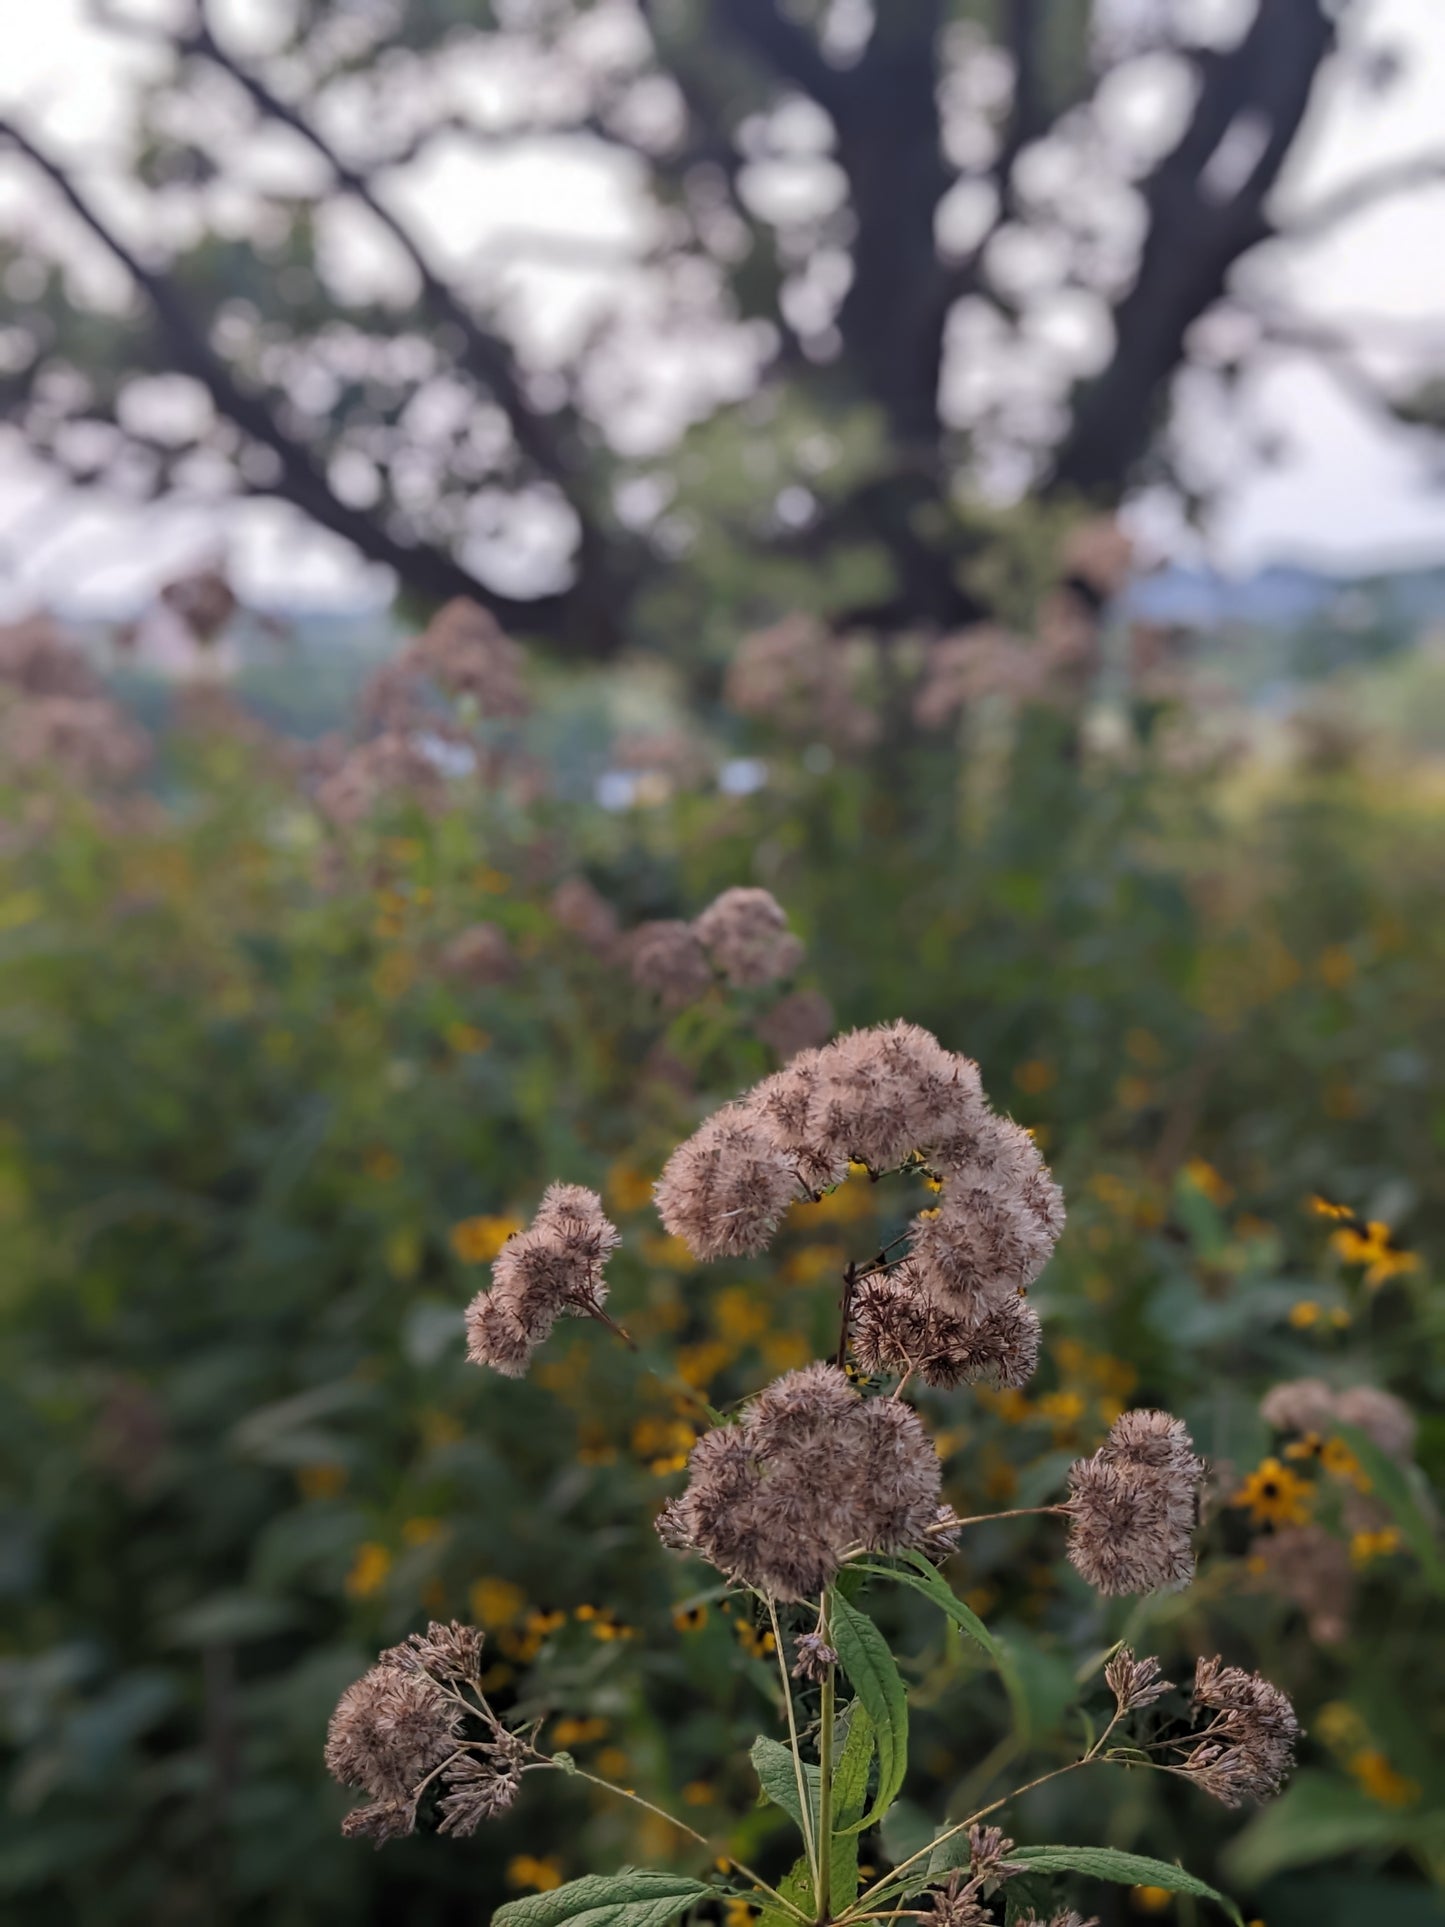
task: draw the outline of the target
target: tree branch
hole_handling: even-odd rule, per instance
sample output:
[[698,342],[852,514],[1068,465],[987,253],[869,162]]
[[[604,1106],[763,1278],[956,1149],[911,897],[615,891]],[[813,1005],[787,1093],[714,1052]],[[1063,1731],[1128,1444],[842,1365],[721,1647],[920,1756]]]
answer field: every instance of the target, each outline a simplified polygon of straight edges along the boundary
[[[1271,234],[1263,206],[1303,119],[1319,67],[1335,41],[1335,26],[1322,0],[1293,0],[1290,5],[1261,6],[1239,45],[1225,51],[1203,50],[1194,57],[1202,84],[1191,118],[1175,148],[1160,162],[1142,189],[1149,222],[1135,283],[1114,311],[1115,352],[1106,370],[1077,392],[1072,426],[1054,461],[1052,488],[1112,497],[1146,449],[1167,383],[1182,360],[1188,328],[1223,294],[1234,261]],[[1221,199],[1205,190],[1204,171],[1228,134],[1254,118],[1268,129],[1260,153],[1234,195]]]
[[1385,164],[1332,193],[1295,217],[1272,224],[1273,235],[1290,241],[1311,240],[1389,197],[1445,181],[1445,152],[1427,153]]
[[367,558],[391,567],[402,581],[424,596],[440,600],[460,595],[482,602],[504,623],[526,632],[557,636],[572,613],[567,594],[553,594],[529,602],[495,594],[442,551],[425,544],[405,542],[338,498],[310,448],[284,430],[263,395],[243,385],[213,347],[172,280],[147,264],[105,223],[62,166],[8,120],[0,117],[0,133],[45,176],[84,225],[125,270],[148,304],[167,338],[175,366],[202,382],[218,412],[232,421],[251,441],[272,451],[282,475],[276,491],[324,527],[351,543]]

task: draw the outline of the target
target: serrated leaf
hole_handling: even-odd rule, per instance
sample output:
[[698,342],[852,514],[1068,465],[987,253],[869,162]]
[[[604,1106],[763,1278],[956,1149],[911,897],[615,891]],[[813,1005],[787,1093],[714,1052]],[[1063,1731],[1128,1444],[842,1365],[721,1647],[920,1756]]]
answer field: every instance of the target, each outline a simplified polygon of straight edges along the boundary
[[714,1891],[706,1884],[679,1874],[653,1870],[623,1869],[613,1874],[586,1876],[546,1892],[530,1895],[504,1904],[492,1915],[492,1927],[664,1927],[689,1907]]
[[834,1590],[830,1590],[830,1640],[839,1656],[839,1662],[872,1725],[879,1770],[879,1782],[872,1809],[842,1831],[862,1832],[886,1812],[902,1785],[907,1766],[908,1742],[908,1714],[906,1689],[886,1640],[870,1618],[849,1604]]
[[893,1579],[920,1592],[941,1610],[1001,1666],[1005,1663],[1005,1650],[976,1613],[964,1603],[921,1552],[904,1551],[898,1557],[909,1562],[907,1566],[884,1566],[861,1561],[855,1569],[871,1575]]
[[[790,1748],[761,1734],[754,1742],[749,1754],[765,1797],[790,1816],[802,1833],[803,1821],[795,1762]],[[810,1803],[810,1816],[816,1824],[819,1799],[819,1768],[805,1762],[803,1767]]]
[[1102,1846],[1027,1846],[1011,1850],[1010,1859],[1023,1864],[1032,1874],[1076,1873],[1129,1886],[1155,1886],[1216,1902],[1239,1927],[1245,1927],[1237,1905],[1202,1880],[1171,1863]]
[[830,1898],[834,1912],[851,1903],[859,1889],[859,1830],[856,1826],[866,1807],[870,1769],[876,1746],[876,1735],[871,1718],[862,1703],[854,1701],[845,1715],[848,1731],[838,1759],[833,1781],[834,1827],[830,1858]]

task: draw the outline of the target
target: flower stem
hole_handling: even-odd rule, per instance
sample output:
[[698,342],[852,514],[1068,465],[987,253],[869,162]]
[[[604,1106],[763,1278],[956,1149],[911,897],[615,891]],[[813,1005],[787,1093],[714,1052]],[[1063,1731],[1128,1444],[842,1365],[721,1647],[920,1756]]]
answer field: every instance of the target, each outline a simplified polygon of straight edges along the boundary
[[[574,1764],[558,1770],[587,1781],[636,1805],[667,1822],[727,1862],[771,1900],[801,1922],[807,1921],[804,1912],[737,1858],[719,1849],[703,1834],[686,1822],[630,1789],[619,1786]],[[556,1762],[546,1755],[539,1757],[538,1765],[556,1767]]]
[[1019,1508],[963,1518],[949,1518],[925,1529],[929,1534],[955,1531],[964,1527],[1023,1517],[1063,1515],[1068,1509],[1060,1504],[1043,1506]]
[[806,1777],[802,1760],[791,1689],[781,1631],[774,1601],[769,1596],[766,1601],[768,1608],[781,1681],[798,1797],[801,1824],[806,1852],[816,1891],[819,1880],[819,1862],[812,1822],[813,1818]]
[[[822,1678],[819,1748],[818,1872],[817,1877],[818,1919],[821,1927],[826,1927],[831,1911],[831,1851],[833,1788],[833,1759],[835,1708],[835,1668],[828,1664]],[[829,1644],[828,1602],[826,1592],[820,1603],[819,1632],[825,1645]]]

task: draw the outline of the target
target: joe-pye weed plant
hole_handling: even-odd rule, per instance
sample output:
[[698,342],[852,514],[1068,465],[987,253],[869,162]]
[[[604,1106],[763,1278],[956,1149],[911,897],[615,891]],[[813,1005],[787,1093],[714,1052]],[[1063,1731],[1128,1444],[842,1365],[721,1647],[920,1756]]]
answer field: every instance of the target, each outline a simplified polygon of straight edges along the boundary
[[[793,1819],[803,1851],[776,1885],[650,1797],[587,1773],[568,1753],[541,1746],[542,1721],[511,1725],[494,1711],[481,1684],[483,1633],[438,1622],[388,1652],[341,1697],[325,1750],[332,1774],[370,1797],[344,1821],[345,1832],[380,1843],[415,1832],[420,1814],[439,1832],[466,1835],[514,1804],[532,1773],[576,1774],[668,1820],[710,1858],[708,1876],[632,1868],[590,1875],[501,1907],[501,1927],[657,1927],[719,1897],[753,1903],[767,1927],[905,1919],[946,1927],[987,1927],[999,1919],[1041,1927],[1084,1927],[1074,1911],[1049,1912],[1047,1877],[1066,1872],[1206,1896],[1239,1921],[1233,1904],[1179,1867],[1096,1844],[1015,1847],[991,1818],[1046,1781],[1103,1767],[1173,1774],[1230,1806],[1276,1794],[1290,1769],[1298,1727],[1289,1699],[1265,1680],[1214,1658],[1199,1658],[1186,1710],[1157,1663],[1121,1645],[1097,1656],[1112,1703],[1075,1757],[938,1829],[927,1844],[865,1883],[859,1837],[880,1823],[903,1786],[908,1766],[908,1690],[883,1634],[860,1602],[870,1584],[912,1587],[981,1647],[1008,1680],[1011,1654],[947,1582],[943,1571],[969,1529],[1009,1513],[963,1518],[941,1502],[939,1454],[907,1395],[911,1387],[1024,1386],[1038,1364],[1041,1325],[1026,1293],[1047,1262],[1064,1223],[1063,1199],[1029,1133],[988,1106],[976,1064],[903,1021],[810,1048],[709,1117],[672,1155],[654,1191],[662,1223],[703,1261],[764,1254],[791,1203],[825,1194],[855,1170],[921,1178],[930,1200],[892,1244],[847,1264],[836,1353],[779,1377],[696,1441],[684,1490],[657,1517],[657,1532],[680,1555],[706,1561],[759,1610],[777,1660],[779,1736],[759,1736],[750,1753],[763,1796]],[[1159,1410],[1125,1411],[1095,1454],[1071,1466],[1066,1497],[1032,1510],[1058,1518],[1074,1568],[1102,1595],[1176,1590],[1190,1582],[1202,1467],[1183,1423]],[[520,1377],[560,1315],[590,1316],[627,1340],[606,1309],[606,1263],[620,1240],[597,1195],[575,1184],[552,1183],[528,1228],[507,1241],[466,1317],[469,1356],[481,1367]]]

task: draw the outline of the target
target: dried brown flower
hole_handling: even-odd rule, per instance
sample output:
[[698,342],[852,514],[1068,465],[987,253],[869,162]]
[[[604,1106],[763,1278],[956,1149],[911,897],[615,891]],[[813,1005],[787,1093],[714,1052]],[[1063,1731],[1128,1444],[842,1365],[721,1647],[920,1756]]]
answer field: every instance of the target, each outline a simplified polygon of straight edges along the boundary
[[932,1299],[921,1286],[917,1267],[905,1260],[889,1275],[866,1281],[855,1293],[850,1324],[854,1352],[859,1364],[868,1372],[915,1372],[927,1385],[949,1389],[965,1382],[1017,1388],[1027,1383],[1037,1368],[1041,1339],[1039,1320],[1031,1306],[1017,1294],[981,1307],[972,1318],[957,1314]]
[[1194,1571],[1193,1536],[1203,1467],[1181,1422],[1159,1411],[1123,1413],[1094,1457],[1074,1462],[1070,1472],[1068,1557],[1087,1582],[1106,1595],[1178,1588],[1188,1582]]
[[713,985],[713,975],[703,948],[691,924],[677,920],[657,920],[640,925],[631,934],[628,945],[633,982],[657,996],[666,1010],[678,1010],[698,1001]]
[[729,984],[737,988],[759,987],[791,975],[802,961],[805,946],[788,930],[786,913],[766,889],[737,887],[722,892],[693,922],[693,931],[713,964]]
[[324,1758],[329,1771],[343,1784],[363,1788],[382,1804],[409,1801],[420,1781],[455,1749],[462,1713],[430,1678],[383,1661],[372,1668],[343,1693],[329,1725]]
[[872,652],[867,644],[833,637],[814,617],[798,614],[743,639],[725,677],[725,700],[738,714],[754,716],[787,733],[852,751],[876,740],[880,724],[876,712],[860,698],[871,667]]
[[1346,1636],[1355,1589],[1355,1580],[1348,1549],[1341,1539],[1317,1524],[1281,1527],[1251,1540],[1249,1563],[1254,1588],[1281,1598],[1305,1614],[1311,1637],[1323,1645],[1336,1644]]
[[465,598],[454,598],[440,609],[422,633],[407,648],[404,659],[408,666],[425,671],[448,695],[473,697],[484,716],[515,718],[527,715],[529,708],[524,679],[525,655],[505,634],[487,610]]
[[11,623],[0,624],[0,682],[31,696],[56,696],[80,699],[99,698],[102,693],[101,683],[77,645],[69,639],[63,629],[48,615],[36,613]]
[[792,1676],[816,1683],[821,1682],[838,1662],[838,1653],[816,1632],[800,1634],[795,1641],[795,1656]]
[[553,891],[550,905],[553,916],[561,927],[580,939],[593,956],[608,958],[616,948],[619,934],[619,920],[616,910],[584,876],[572,876],[562,880]]
[[1137,1659],[1131,1649],[1126,1646],[1116,1652],[1105,1667],[1105,1678],[1115,1697],[1117,1710],[1120,1716],[1149,1707],[1174,1688],[1174,1683],[1163,1677],[1159,1660],[1153,1657]]
[[787,994],[755,1021],[754,1029],[759,1038],[785,1063],[802,1051],[815,1049],[826,1041],[833,1029],[834,1015],[830,1001],[817,989],[801,989]]
[[1291,1703],[1284,1693],[1257,1674],[1226,1666],[1219,1658],[1198,1660],[1193,1697],[1196,1706],[1214,1714],[1207,1727],[1176,1742],[1180,1761],[1174,1768],[1228,1806],[1238,1806],[1245,1798],[1264,1799],[1277,1795],[1292,1769],[1295,1743],[1301,1731]]
[[865,1401],[835,1366],[817,1363],[776,1380],[746,1408],[739,1424],[714,1429],[699,1440],[690,1459],[688,1488],[661,1515],[657,1529],[667,1545],[699,1553],[724,1572],[780,1600],[812,1598],[835,1576],[845,1551],[856,1543],[875,1551],[928,1543],[927,1528],[937,1518],[940,1475],[936,1451],[912,1408],[890,1401]]
[[546,1339],[559,1315],[597,1316],[606,1298],[605,1262],[621,1241],[595,1193],[575,1185],[554,1184],[546,1191],[530,1228],[507,1239],[493,1264],[491,1287],[477,1294],[466,1312],[469,1358],[509,1376],[521,1376],[534,1349]]
[[788,1206],[803,1193],[796,1167],[765,1128],[753,1108],[744,1099],[713,1114],[669,1159],[654,1190],[656,1206],[667,1231],[682,1238],[700,1260],[751,1254],[765,1250]]
[[1363,1384],[1337,1390],[1318,1378],[1282,1382],[1271,1388],[1261,1402],[1260,1413],[1271,1427],[1279,1431],[1326,1435],[1339,1423],[1354,1426],[1364,1432],[1389,1456],[1403,1463],[1412,1456],[1417,1428],[1414,1415],[1400,1399],[1380,1388]]
[[494,922],[482,921],[465,928],[448,940],[441,950],[438,961],[442,974],[455,981],[478,986],[490,986],[510,982],[517,974],[518,960],[508,935]]
[[19,696],[0,705],[0,770],[20,776],[53,775],[84,785],[104,786],[129,780],[147,763],[151,750],[149,737],[109,698],[56,695]]

